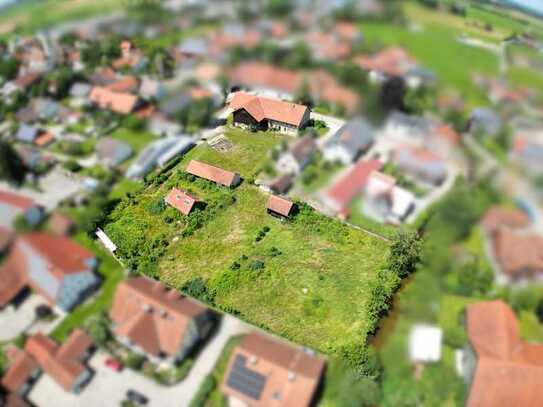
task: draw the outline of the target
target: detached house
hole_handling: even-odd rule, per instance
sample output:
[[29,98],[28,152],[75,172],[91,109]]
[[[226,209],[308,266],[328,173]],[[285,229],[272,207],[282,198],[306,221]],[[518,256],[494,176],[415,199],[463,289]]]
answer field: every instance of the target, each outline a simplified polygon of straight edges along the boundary
[[40,333],[29,337],[26,342],[24,350],[13,349],[9,368],[2,380],[2,385],[9,391],[22,398],[28,393],[36,380],[42,372],[48,375],[67,392],[79,393],[92,376],[92,371],[85,365],[85,361],[89,358],[94,347],[92,340],[84,331],[77,328],[64,343],[60,345],[50,338]]
[[113,331],[118,340],[135,351],[144,354],[156,363],[164,362],[175,363],[186,357],[196,344],[207,336],[212,325],[208,310],[204,307],[185,297],[173,289],[169,289],[160,282],[141,277],[126,280],[120,283],[115,294],[112,307],[109,315],[113,323]]
[[324,360],[298,347],[258,333],[251,333],[245,337],[232,353],[221,388],[222,392],[228,397],[230,405],[254,407],[308,407],[314,402],[314,398],[326,365]]
[[100,108],[110,110],[116,113],[123,114],[125,115],[134,112],[139,103],[138,98],[130,93],[118,92],[113,91],[105,87],[95,86],[92,89],[89,95],[89,100]]
[[286,174],[299,174],[311,161],[317,151],[317,145],[314,138],[308,135],[295,142],[289,150],[280,156],[276,164],[276,169],[280,172]]
[[243,127],[253,127],[264,130],[268,129],[278,131],[290,135],[294,135],[308,123],[310,112],[308,107],[303,105],[266,98],[254,96],[243,92],[236,92],[230,103],[230,107],[233,112],[233,124]]
[[371,146],[374,140],[374,130],[371,125],[364,120],[359,118],[351,121],[340,128],[326,143],[323,153],[325,159],[329,161],[338,161],[346,165],[356,161],[357,158]]
[[29,287],[45,298],[48,302],[64,312],[68,312],[85,299],[99,284],[99,279],[94,272],[98,262],[95,255],[69,238],[41,232],[31,232],[18,237],[13,245],[7,258],[0,269],[0,307],[5,306],[15,299],[25,288]]
[[397,149],[393,154],[392,159],[399,168],[417,180],[435,185],[441,184],[447,178],[447,169],[443,160],[439,157],[427,149],[408,146],[404,146]]
[[530,343],[521,339],[518,321],[515,315],[509,306],[501,300],[476,303],[468,306],[466,316],[466,326],[470,344],[465,348],[463,364],[463,373],[470,386],[466,406],[471,407],[494,406],[512,406],[535,407],[543,405],[542,379],[543,375],[543,344]]
[[11,229],[15,220],[19,216],[24,216],[25,220],[31,225],[37,225],[43,218],[43,211],[33,200],[10,192],[0,190],[0,226]]

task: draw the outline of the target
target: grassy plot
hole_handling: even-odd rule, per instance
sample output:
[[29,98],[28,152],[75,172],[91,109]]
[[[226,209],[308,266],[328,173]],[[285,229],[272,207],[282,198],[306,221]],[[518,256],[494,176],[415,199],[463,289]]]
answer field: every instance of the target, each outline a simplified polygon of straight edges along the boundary
[[[122,203],[112,214],[106,230],[119,247],[119,253],[127,255],[144,251],[151,246],[150,257],[156,256],[157,248],[163,255],[152,260],[160,265],[155,275],[168,284],[180,288],[189,283],[202,282],[216,305],[290,339],[324,351],[331,351],[349,343],[363,343],[370,327],[363,309],[370,296],[370,285],[376,280],[377,272],[388,254],[388,242],[304,209],[294,220],[285,222],[267,215],[265,207],[268,196],[249,183],[248,179],[255,176],[270,149],[283,138],[272,133],[249,133],[237,130],[228,130],[225,135],[234,145],[227,152],[218,152],[206,145],[200,145],[188,154],[178,166],[145,189],[129,202]],[[183,170],[189,161],[194,158],[240,172],[244,181],[236,190],[229,190],[186,175]],[[197,211],[188,216],[168,214],[169,209],[153,211],[148,210],[173,186],[179,186],[195,194],[208,204],[203,211]]]
[[113,132],[110,136],[115,139],[128,143],[132,148],[136,154],[140,152],[143,148],[156,139],[156,137],[152,133],[145,131],[135,131],[125,128],[119,128]]

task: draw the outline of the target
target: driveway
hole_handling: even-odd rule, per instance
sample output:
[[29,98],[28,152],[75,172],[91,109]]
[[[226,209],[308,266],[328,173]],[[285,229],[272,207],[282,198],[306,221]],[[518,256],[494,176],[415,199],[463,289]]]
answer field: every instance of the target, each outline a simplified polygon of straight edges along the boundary
[[0,182],[0,188],[32,199],[39,204],[44,207],[46,211],[50,211],[57,207],[60,202],[76,193],[82,189],[81,182],[78,177],[64,170],[57,167],[44,176],[39,181],[39,190],[33,189],[28,187],[24,187],[17,189],[5,182]]
[[148,406],[165,407],[173,406],[180,407],[188,406],[203,380],[213,369],[229,338],[249,331],[250,327],[244,323],[228,315],[224,315],[217,333],[206,345],[200,353],[187,378],[177,385],[169,387],[162,386],[136,372],[126,369],[121,372],[116,372],[106,367],[105,362],[108,356],[105,352],[99,351],[92,357],[89,363],[95,372],[94,377],[80,395],[65,392],[52,379],[45,375],[40,378],[28,396],[29,400],[39,406],[71,407],[102,406],[119,406],[121,401],[125,399],[127,389],[135,389],[149,398]]

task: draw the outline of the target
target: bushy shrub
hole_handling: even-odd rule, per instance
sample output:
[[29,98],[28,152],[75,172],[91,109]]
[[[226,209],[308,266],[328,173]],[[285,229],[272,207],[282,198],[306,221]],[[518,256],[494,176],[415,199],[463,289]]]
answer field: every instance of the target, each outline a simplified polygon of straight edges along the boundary
[[252,271],[257,271],[261,270],[265,268],[265,264],[263,261],[259,260],[255,260],[250,263],[249,268]]

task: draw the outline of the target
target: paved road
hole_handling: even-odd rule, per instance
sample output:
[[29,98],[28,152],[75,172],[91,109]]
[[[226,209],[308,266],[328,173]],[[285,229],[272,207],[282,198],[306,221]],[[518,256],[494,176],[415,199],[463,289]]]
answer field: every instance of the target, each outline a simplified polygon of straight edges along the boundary
[[72,407],[105,406],[117,407],[124,398],[128,389],[135,389],[149,397],[149,407],[183,407],[188,406],[203,380],[213,369],[222,352],[229,338],[250,331],[250,326],[228,315],[224,315],[218,331],[201,352],[186,379],[179,384],[171,387],[162,386],[133,371],[126,369],[121,372],[116,372],[104,366],[108,355],[104,352],[100,351],[91,358],[90,365],[95,371],[94,377],[85,389],[78,395],[65,392],[48,376],[42,375],[30,393],[28,398],[38,406]]

